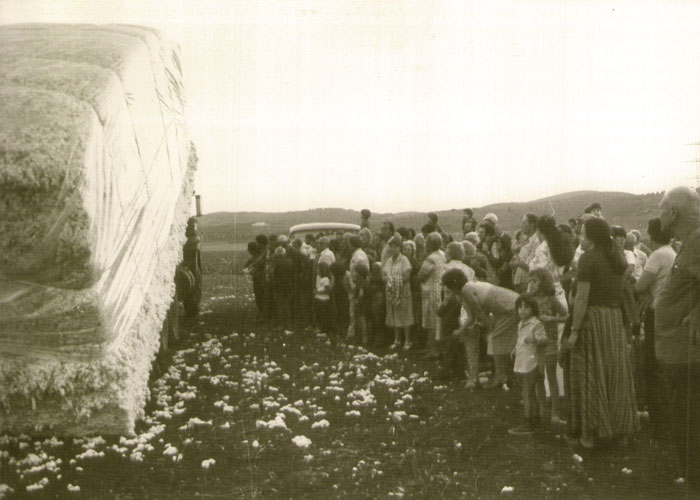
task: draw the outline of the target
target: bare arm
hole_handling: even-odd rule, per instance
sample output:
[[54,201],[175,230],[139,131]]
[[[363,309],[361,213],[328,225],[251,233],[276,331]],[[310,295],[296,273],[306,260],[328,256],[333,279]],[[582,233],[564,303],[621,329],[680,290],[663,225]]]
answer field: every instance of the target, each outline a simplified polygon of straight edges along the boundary
[[427,281],[435,266],[431,256],[429,256],[422,264],[417,276],[419,281],[422,283]]
[[557,300],[554,300],[554,309],[552,315],[545,315],[543,314],[539,316],[540,321],[544,323],[548,323],[552,322],[557,323],[565,323],[568,318],[568,314],[561,303]]
[[483,324],[488,324],[488,317],[475,295],[472,291],[466,288],[462,288],[461,295],[462,303],[468,315],[469,319],[464,329],[471,328],[478,318]]
[[637,282],[635,286],[635,291],[640,295],[646,293],[650,293],[650,288],[653,284],[657,276],[656,274],[649,271],[645,269]]

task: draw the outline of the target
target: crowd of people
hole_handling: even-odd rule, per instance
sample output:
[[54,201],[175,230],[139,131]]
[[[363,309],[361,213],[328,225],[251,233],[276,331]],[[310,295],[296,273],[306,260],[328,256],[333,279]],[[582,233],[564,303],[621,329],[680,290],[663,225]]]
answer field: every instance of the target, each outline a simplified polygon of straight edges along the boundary
[[[524,214],[518,229],[510,235],[500,227],[497,214],[489,213],[478,220],[471,209],[465,209],[459,237],[444,232],[433,212],[418,232],[383,221],[378,232],[370,230],[371,211],[363,209],[359,233],[309,235],[291,242],[286,235],[259,236],[247,246],[251,257],[245,268],[251,274],[259,317],[284,329],[310,328],[368,346],[408,351],[425,346],[424,356],[438,364],[441,376],[463,377],[468,390],[520,385],[524,412],[523,424],[508,430],[514,436],[527,436],[549,425],[566,425],[568,440],[588,449],[610,441],[624,446],[640,429],[640,410],[648,410],[651,435],[661,440],[670,432],[678,445],[684,477],[692,487],[700,487],[700,195],[690,188],[678,187],[666,193],[660,205],[660,217],[649,220],[645,239],[640,232],[607,223],[597,202],[585,208],[581,216],[558,225],[553,215]],[[485,362],[491,377],[482,386],[479,374]],[[557,367],[563,368],[563,395],[557,379]]]

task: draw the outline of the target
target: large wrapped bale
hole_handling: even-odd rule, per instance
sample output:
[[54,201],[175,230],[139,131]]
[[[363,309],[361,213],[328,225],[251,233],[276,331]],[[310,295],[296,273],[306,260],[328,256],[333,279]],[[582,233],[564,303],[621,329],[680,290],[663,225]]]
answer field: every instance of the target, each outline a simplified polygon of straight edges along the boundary
[[197,154],[188,142],[183,116],[184,101],[177,47],[155,30],[133,26],[51,25],[0,26],[0,213],[0,430],[50,429],[64,433],[131,432],[148,395],[147,379],[158,345],[160,327],[174,295],[174,270],[181,258]]

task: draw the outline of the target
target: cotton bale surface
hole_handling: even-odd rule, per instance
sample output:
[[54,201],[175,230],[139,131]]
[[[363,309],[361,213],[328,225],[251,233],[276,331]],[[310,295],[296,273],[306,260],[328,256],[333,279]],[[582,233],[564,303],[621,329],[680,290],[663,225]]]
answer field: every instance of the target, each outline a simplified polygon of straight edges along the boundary
[[197,155],[188,140],[184,122],[184,99],[178,48],[156,30],[132,26],[58,25],[25,24],[0,27],[0,150],[4,161],[0,162],[0,403],[0,431],[49,429],[78,434],[89,432],[130,432],[145,403],[149,369],[158,347],[160,328],[174,294],[175,267],[181,259]]

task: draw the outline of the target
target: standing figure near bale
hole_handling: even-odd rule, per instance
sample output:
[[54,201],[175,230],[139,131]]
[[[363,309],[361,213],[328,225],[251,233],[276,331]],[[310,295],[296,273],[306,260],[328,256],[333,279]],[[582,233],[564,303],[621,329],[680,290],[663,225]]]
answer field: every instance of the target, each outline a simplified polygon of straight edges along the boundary
[[[442,284],[452,293],[456,294],[460,299],[468,317],[463,329],[468,330],[474,326],[477,321],[486,325],[492,324],[491,337],[495,368],[491,381],[486,385],[490,388],[498,387],[508,382],[510,369],[510,362],[509,357],[516,343],[518,318],[515,303],[519,295],[511,290],[494,285],[490,283],[477,281],[469,282],[464,272],[458,269],[450,269],[442,276]],[[489,314],[494,318],[489,320]]]
[[279,246],[275,249],[272,261],[272,279],[276,312],[277,327],[286,330],[292,329],[292,304],[294,289],[294,262],[289,257],[284,247]]

